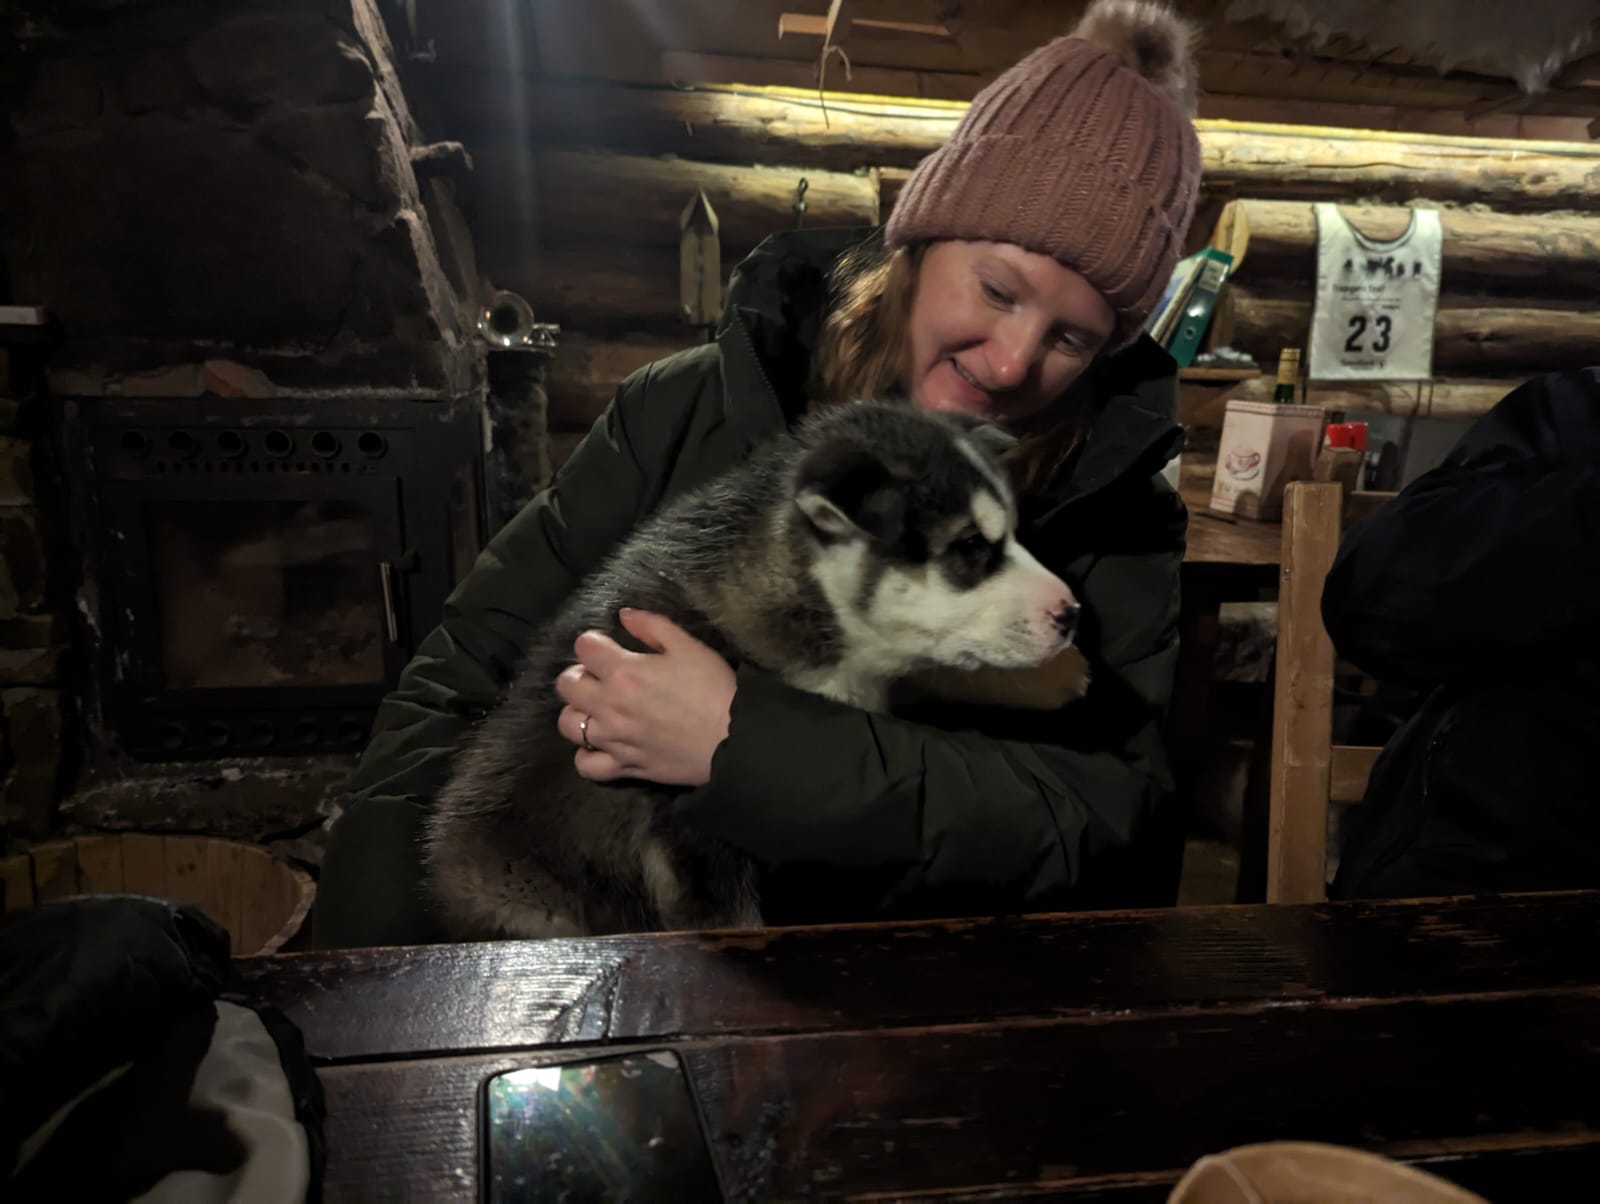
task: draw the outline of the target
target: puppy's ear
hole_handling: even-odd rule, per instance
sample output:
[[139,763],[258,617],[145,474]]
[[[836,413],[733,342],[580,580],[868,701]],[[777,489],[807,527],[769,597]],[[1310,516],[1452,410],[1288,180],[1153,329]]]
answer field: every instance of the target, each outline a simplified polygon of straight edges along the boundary
[[958,428],[973,443],[988,454],[997,457],[1016,446],[1018,439],[1002,427],[990,420],[970,415],[952,412],[943,412],[939,416]]
[[819,534],[830,539],[853,539],[863,535],[877,542],[890,543],[899,538],[904,521],[905,499],[888,464],[865,448],[827,444],[809,453],[800,466],[797,483],[796,504]]

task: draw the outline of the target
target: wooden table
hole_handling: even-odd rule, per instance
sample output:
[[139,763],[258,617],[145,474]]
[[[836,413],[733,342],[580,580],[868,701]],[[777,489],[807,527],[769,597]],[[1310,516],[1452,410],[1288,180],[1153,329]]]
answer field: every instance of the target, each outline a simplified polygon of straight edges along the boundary
[[1243,518],[1212,512],[1209,507],[1215,464],[1215,448],[1185,451],[1181,464],[1179,492],[1189,512],[1190,521],[1185,566],[1232,566],[1275,569],[1280,562],[1281,522]]
[[1271,1139],[1315,1139],[1359,1147],[1417,1163],[1499,1201],[1593,1199],[1600,1165],[1600,891],[1490,900],[1208,908],[1019,919],[310,953],[238,961],[236,987],[281,1008],[301,1027],[327,1093],[328,1199],[471,1199],[477,1183],[476,1091],[490,1072],[626,1048],[670,1045],[681,1051],[705,1103],[717,1159],[742,1199],[894,1198],[1161,1201],[1183,1170],[1205,1153]]
[[[1208,509],[1216,450],[1214,443],[1201,441],[1183,452],[1179,491],[1189,511],[1186,556],[1182,567],[1178,657],[1167,733],[1181,812],[1186,816],[1199,812],[1196,785],[1205,779],[1207,758],[1214,755],[1221,742],[1214,703],[1213,682],[1220,632],[1220,613],[1223,603],[1274,596],[1279,581],[1282,523],[1215,514]],[[1265,834],[1242,851],[1240,888],[1245,899],[1258,900],[1265,895]],[[1266,706],[1257,724],[1257,742],[1270,741],[1271,712]],[[1264,822],[1264,814],[1251,820]]]

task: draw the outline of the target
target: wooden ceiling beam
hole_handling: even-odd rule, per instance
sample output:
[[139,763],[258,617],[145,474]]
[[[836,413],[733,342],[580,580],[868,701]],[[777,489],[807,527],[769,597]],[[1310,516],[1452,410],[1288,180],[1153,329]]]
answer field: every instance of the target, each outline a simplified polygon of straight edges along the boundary
[[[1272,55],[1240,62],[1231,55],[1204,57],[1202,64],[1202,99],[1222,96],[1337,106],[1360,106],[1419,111],[1451,111],[1478,118],[1511,109],[1527,117],[1600,117],[1600,89],[1590,88],[1526,97],[1518,90],[1488,95],[1461,86],[1433,87],[1411,74],[1396,82],[1383,79],[1381,67],[1373,67],[1359,80],[1347,83],[1306,70],[1296,71]],[[666,82],[737,84],[816,87],[815,59],[717,55],[667,51],[660,56],[660,78]],[[930,99],[970,100],[994,74],[916,71],[863,64],[857,59],[847,80],[844,72],[829,71],[829,88],[836,91]]]
[[826,45],[841,44],[847,35],[858,28],[919,36],[950,38],[951,32],[943,23],[856,15],[859,6],[856,0],[831,0],[826,15],[818,14],[787,12],[779,14],[778,34],[780,38],[789,35],[821,37]]
[[1292,61],[1280,55],[1225,52],[1202,53],[1202,86],[1205,91],[1346,103],[1399,105],[1403,107],[1441,108],[1488,113],[1511,107],[1530,115],[1590,117],[1600,115],[1600,88],[1569,88],[1527,96],[1516,86],[1491,77],[1454,73],[1444,76],[1431,68],[1371,62],[1363,64],[1337,59],[1314,59],[1314,66]]
[[[891,99],[828,90],[828,120],[822,120],[820,95],[805,63],[800,63],[797,88],[788,91],[749,87],[748,72],[733,90],[713,83],[672,87],[612,84],[602,79],[528,74],[512,78],[471,68],[430,66],[426,74],[429,99],[437,106],[439,129],[475,149],[507,140],[574,149],[609,149],[638,154],[671,154],[712,162],[789,161],[844,171],[893,166],[910,167],[947,137],[965,111],[965,103],[948,97],[933,99]],[[1296,125],[1467,136],[1588,142],[1585,119],[1494,114],[1469,123],[1459,110],[1342,105],[1319,100],[1300,101],[1210,93],[1201,98],[1200,117],[1235,122],[1288,122]],[[975,81],[967,79],[964,90],[976,92]],[[925,78],[912,83],[932,92]]]
[[[416,3],[418,38],[435,38],[440,66],[518,67],[532,63],[536,44],[544,71],[647,83],[666,80],[817,87],[817,33],[847,50],[851,77],[847,79],[842,58],[831,59],[825,82],[835,91],[936,99],[969,99],[989,80],[1032,48],[1071,27],[1083,12],[1084,0],[822,0],[742,0],[738,5],[712,5],[700,0],[590,0],[584,5],[533,4],[516,43],[483,35],[526,0],[396,0]],[[1341,38],[1316,46],[1258,18],[1247,22],[1224,21],[1228,0],[1176,0],[1182,12],[1205,25],[1201,66],[1203,96],[1272,99],[1286,103],[1373,106],[1411,111],[1448,110],[1475,120],[1514,114],[1538,118],[1600,118],[1600,87],[1582,85],[1600,69],[1600,48],[1566,65],[1551,90],[1525,99],[1511,81],[1479,71],[1440,72],[1397,51]],[[943,30],[939,37],[917,36],[916,29]],[[775,23],[787,33],[781,42],[773,36]]]
[[[851,32],[863,29],[915,36],[949,38],[952,32],[943,24],[917,23],[858,18],[851,21],[837,23]],[[821,15],[794,13],[784,13],[779,16],[779,38],[792,35],[822,37],[830,44],[840,44],[843,40],[841,33],[829,31],[827,18]]]
[[1593,79],[1600,79],[1600,48],[1591,52],[1564,65],[1551,82],[1552,88],[1560,89],[1584,84]]
[[825,44],[838,40],[849,32],[854,22],[859,0],[830,0],[828,10],[823,20],[821,33]]
[[[708,54],[668,51],[660,54],[660,79],[666,83],[687,83],[765,85],[813,89],[817,88],[816,60]],[[894,97],[941,100],[971,100],[991,77],[977,74],[913,70],[853,64],[850,73],[829,71],[828,91]]]
[[824,14],[789,12],[779,13],[778,36],[782,38],[790,35],[815,36],[823,38],[826,44],[836,44],[848,33],[853,22],[856,0],[830,0],[828,11]]
[[1531,97],[1519,91],[1514,91],[1509,93],[1472,102],[1463,108],[1464,114],[1470,121],[1495,113],[1519,108],[1531,101]]

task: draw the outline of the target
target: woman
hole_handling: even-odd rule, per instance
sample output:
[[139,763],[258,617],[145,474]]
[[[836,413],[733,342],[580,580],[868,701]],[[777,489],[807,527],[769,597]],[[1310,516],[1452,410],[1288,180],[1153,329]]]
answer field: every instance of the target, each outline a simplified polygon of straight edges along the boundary
[[1023,544],[1073,587],[1085,610],[1080,642],[1093,670],[1087,698],[1063,710],[1051,681],[1014,681],[1015,695],[875,715],[787,688],[753,667],[734,668],[658,616],[631,615],[628,627],[659,653],[635,655],[595,632],[579,639],[576,665],[561,677],[561,731],[574,745],[579,771],[598,781],[624,774],[687,788],[676,804],[709,832],[746,851],[762,868],[762,910],[771,923],[1044,909],[1171,899],[1174,863],[1154,853],[1170,788],[1159,728],[1173,677],[1185,510],[1158,472],[1178,447],[1173,362],[1140,332],[1181,254],[1200,176],[1188,27],[1148,0],[1098,0],[1075,32],[1037,50],[979,94],[950,141],[915,170],[883,231],[796,231],[770,238],[736,270],[717,338],[635,372],[551,485],[493,540],[385,704],[330,840],[315,919],[319,945],[405,943],[434,936],[420,874],[419,826],[474,718],[492,706],[537,627],[607,552],[662,501],[719,474],[813,406],[889,394],[924,408],[984,414],[1013,430]]

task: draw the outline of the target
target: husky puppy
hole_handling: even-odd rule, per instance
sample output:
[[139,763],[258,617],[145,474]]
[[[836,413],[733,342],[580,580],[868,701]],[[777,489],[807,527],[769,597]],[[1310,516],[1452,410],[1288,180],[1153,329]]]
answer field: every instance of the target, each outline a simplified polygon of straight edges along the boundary
[[637,652],[643,649],[618,623],[620,607],[658,611],[731,660],[761,666],[792,686],[868,709],[884,709],[894,681],[923,669],[1025,669],[1042,663],[1070,645],[1079,606],[1069,588],[1016,542],[1014,497],[992,452],[1007,436],[976,419],[920,412],[908,406],[866,402],[827,409],[761,447],[735,470],[671,503],[639,527],[580,587],[542,632],[508,694],[468,739],[428,825],[425,858],[434,895],[458,936],[522,938],[760,925],[753,867],[741,853],[696,831],[668,803],[679,790],[639,781],[594,784],[576,774],[572,747],[557,731],[556,677],[574,661],[573,642],[585,629],[601,629]]

